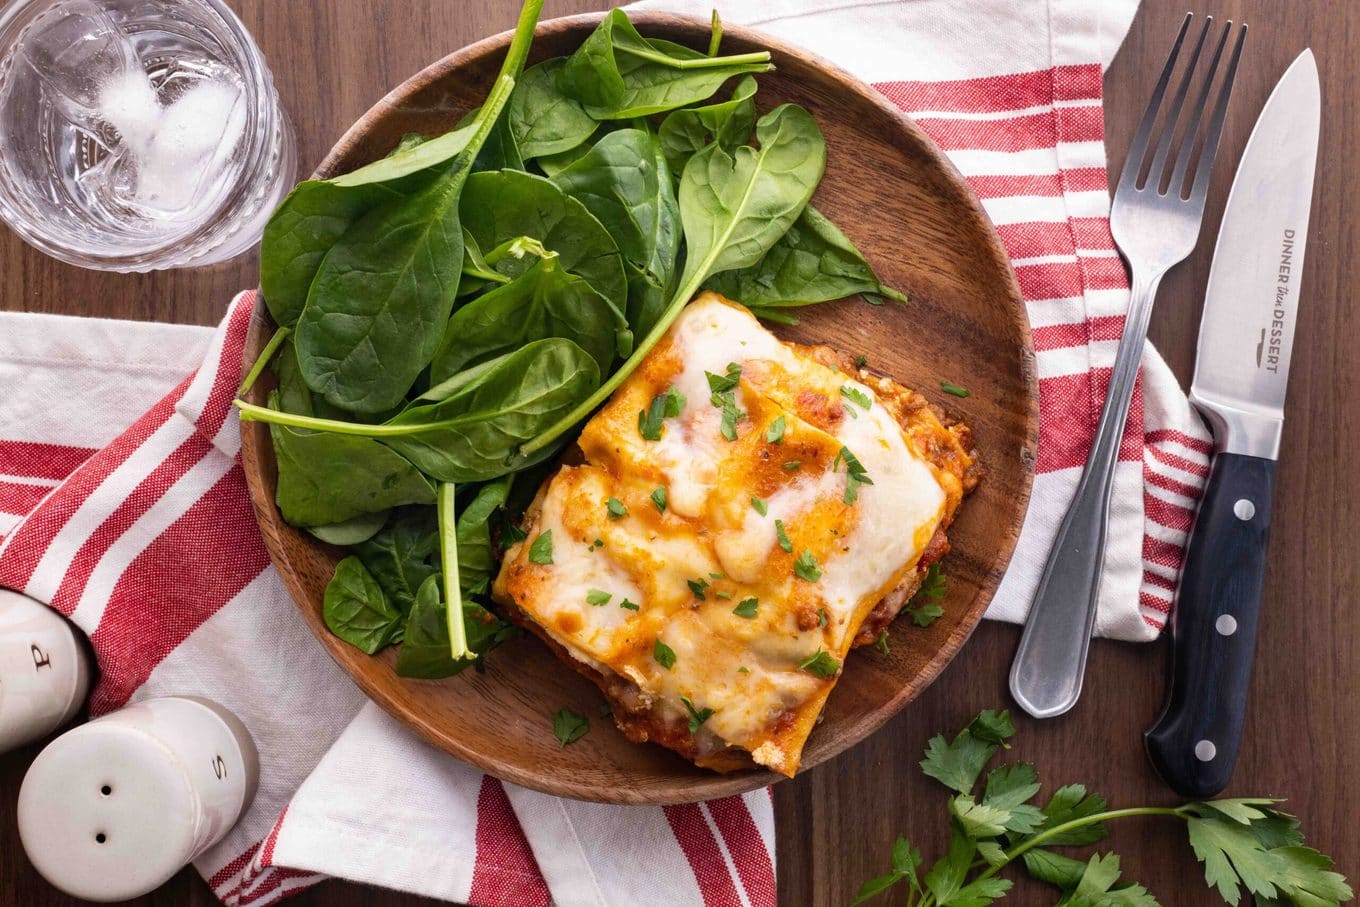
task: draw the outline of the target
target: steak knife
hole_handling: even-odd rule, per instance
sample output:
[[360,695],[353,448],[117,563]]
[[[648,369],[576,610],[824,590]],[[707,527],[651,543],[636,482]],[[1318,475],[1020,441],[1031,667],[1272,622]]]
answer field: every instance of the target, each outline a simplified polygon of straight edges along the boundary
[[1169,697],[1163,714],[1144,737],[1149,757],[1165,781],[1184,797],[1203,798],[1219,793],[1230,781],[1239,749],[1263,587],[1275,467],[1281,440],[1291,349],[1301,301],[1300,288],[1320,127],[1320,81],[1312,52],[1305,50],[1281,77],[1258,118],[1239,165],[1226,206],[1207,285],[1190,399],[1212,428],[1215,455],[1190,539],[1172,618],[1173,650]]

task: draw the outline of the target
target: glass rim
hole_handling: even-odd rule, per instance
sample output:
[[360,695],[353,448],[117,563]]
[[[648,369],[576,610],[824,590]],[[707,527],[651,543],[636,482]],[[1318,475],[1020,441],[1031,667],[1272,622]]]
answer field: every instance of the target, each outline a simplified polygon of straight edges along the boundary
[[[192,264],[194,259],[204,257],[231,238],[221,219],[222,214],[246,204],[276,145],[276,135],[283,133],[282,142],[289,143],[289,128],[262,52],[236,13],[221,0],[190,0],[217,18],[224,28],[223,45],[230,55],[240,77],[247,102],[247,120],[242,134],[247,146],[236,177],[229,189],[195,224],[173,234],[138,245],[129,244],[124,252],[112,247],[97,249],[69,244],[41,229],[36,217],[26,216],[28,197],[9,179],[0,177],[0,218],[26,242],[51,257],[71,264],[114,271],[143,271],[153,269],[173,253],[181,253],[180,265]],[[45,13],[69,0],[12,0],[0,10],[0,83],[15,60],[14,52],[25,30]],[[8,210],[20,216],[5,216]],[[97,6],[101,0],[88,0]]]

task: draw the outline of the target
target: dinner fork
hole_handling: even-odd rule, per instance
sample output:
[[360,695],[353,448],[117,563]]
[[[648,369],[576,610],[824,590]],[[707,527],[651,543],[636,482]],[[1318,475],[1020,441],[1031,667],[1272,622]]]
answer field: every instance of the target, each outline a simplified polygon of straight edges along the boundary
[[[1112,482],[1156,291],[1164,273],[1191,254],[1199,235],[1210,177],[1245,37],[1246,25],[1239,28],[1201,140],[1196,141],[1223,53],[1234,29],[1231,20],[1221,29],[1192,105],[1185,103],[1214,19],[1206,17],[1171,99],[1163,104],[1194,14],[1187,14],[1136,132],[1115,193],[1110,218],[1111,232],[1131,271],[1130,304],[1093,445],[1072,502],[1065,515],[1042,574],[1010,674],[1011,695],[1026,712],[1041,719],[1066,713],[1079,699],[1099,597]],[[1172,149],[1182,111],[1188,111],[1188,119]],[[1153,132],[1165,105],[1162,128],[1153,147]]]

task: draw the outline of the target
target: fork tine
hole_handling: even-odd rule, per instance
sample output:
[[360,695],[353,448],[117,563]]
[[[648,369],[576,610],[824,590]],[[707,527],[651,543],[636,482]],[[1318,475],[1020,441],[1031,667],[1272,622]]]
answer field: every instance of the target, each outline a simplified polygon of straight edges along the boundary
[[1149,138],[1160,107],[1163,95],[1171,77],[1179,53],[1193,14],[1187,13],[1157,84],[1146,108],[1130,147],[1116,192],[1136,191],[1137,180],[1148,145]]
[[1192,190],[1188,200],[1202,207],[1207,193],[1211,173],[1226,116],[1227,109],[1247,30],[1247,26],[1244,22],[1240,28],[1228,69],[1220,90],[1210,122],[1195,174]]
[[1215,49],[1202,86],[1195,103],[1189,123],[1186,128],[1176,154],[1174,172],[1168,184],[1168,191],[1180,197],[1185,180],[1185,175],[1193,158],[1199,125],[1205,111],[1223,50],[1232,31],[1233,22],[1229,20],[1224,27]]
[[[1213,22],[1213,16],[1206,16],[1202,27],[1166,115],[1165,121],[1148,174],[1145,186],[1150,186],[1159,193],[1168,155],[1190,85],[1196,73],[1198,62],[1208,34]],[[1212,81],[1214,66],[1209,69],[1206,85]],[[1193,131],[1187,131],[1187,135],[1193,136]],[[1217,64],[1217,56],[1213,63]]]

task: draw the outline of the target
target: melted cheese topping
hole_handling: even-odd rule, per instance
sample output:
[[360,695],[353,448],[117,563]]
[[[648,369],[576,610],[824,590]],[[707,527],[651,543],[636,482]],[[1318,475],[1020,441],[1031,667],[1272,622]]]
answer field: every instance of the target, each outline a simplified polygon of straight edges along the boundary
[[[691,714],[682,697],[698,710],[712,710],[696,737],[704,751],[731,745],[749,751],[756,762],[790,775],[838,673],[824,678],[800,666],[822,651],[841,664],[868,612],[913,571],[926,545],[958,500],[957,480],[926,461],[872,389],[776,340],[748,311],[707,293],[689,305],[670,332],[585,428],[579,442],[586,464],[563,467],[545,486],[531,511],[527,541],[508,552],[494,592],[515,604],[573,657],[603,674],[623,676],[637,686],[640,702],[672,723],[686,724]],[[678,416],[664,419],[659,440],[645,440],[639,431],[639,414],[671,387],[685,397]],[[722,436],[723,402],[710,391],[709,375],[726,376],[732,363],[742,370],[730,398],[740,412],[734,441]],[[530,562],[529,545],[547,531],[552,533],[552,564]],[[852,452],[870,481],[847,495],[848,469],[842,450]],[[758,601],[754,618],[738,617],[733,608],[751,597]],[[656,658],[658,640],[675,654],[669,669]],[[621,500],[628,513],[614,519],[606,507],[610,498]],[[664,513],[651,500],[657,488],[665,488]],[[770,441],[771,426],[783,418],[783,437]]]

